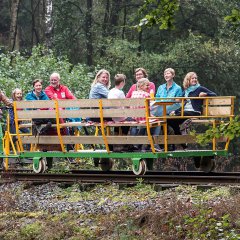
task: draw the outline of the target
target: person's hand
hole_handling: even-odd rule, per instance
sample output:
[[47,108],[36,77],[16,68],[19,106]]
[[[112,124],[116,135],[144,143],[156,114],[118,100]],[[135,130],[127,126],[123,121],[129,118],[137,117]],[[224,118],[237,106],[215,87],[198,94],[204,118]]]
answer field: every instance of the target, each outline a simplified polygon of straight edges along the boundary
[[175,111],[172,111],[172,113],[171,111],[169,115],[171,116],[175,116]]
[[199,97],[203,97],[207,96],[207,93],[203,92],[200,92]]

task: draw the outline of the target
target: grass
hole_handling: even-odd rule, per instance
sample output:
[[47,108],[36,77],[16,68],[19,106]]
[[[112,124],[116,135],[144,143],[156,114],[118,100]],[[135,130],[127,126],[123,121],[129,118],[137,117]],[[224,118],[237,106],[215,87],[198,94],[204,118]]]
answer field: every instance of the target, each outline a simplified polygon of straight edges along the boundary
[[[213,188],[206,191],[198,191],[196,187],[182,186],[161,192],[155,192],[152,186],[139,181],[137,185],[133,187],[120,190],[117,185],[98,185],[86,191],[79,190],[80,186],[76,184],[68,188],[57,188],[54,193],[50,193],[54,195],[53,201],[62,200],[74,202],[83,201],[95,201],[96,205],[104,207],[107,204],[113,205],[120,202],[121,206],[108,213],[103,212],[84,214],[77,214],[70,211],[57,214],[50,214],[46,212],[19,212],[17,208],[17,203],[20,192],[24,190],[24,186],[19,188],[16,197],[9,189],[0,194],[0,200],[1,204],[0,213],[0,240],[37,240],[43,239],[47,240],[64,239],[74,240],[89,239],[117,239],[121,240],[128,239],[149,239],[153,240],[158,239],[183,239],[187,240],[194,239],[227,239],[234,240],[240,239],[240,194],[238,189],[234,190],[228,187]],[[136,210],[134,206],[128,203],[135,202],[142,202],[145,201],[152,201],[151,205],[140,210]]]

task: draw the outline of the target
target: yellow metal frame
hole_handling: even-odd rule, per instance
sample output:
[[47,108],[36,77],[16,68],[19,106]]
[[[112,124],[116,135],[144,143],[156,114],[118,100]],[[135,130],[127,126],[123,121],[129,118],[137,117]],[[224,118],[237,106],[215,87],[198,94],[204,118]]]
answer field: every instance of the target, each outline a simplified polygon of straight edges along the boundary
[[154,146],[154,142],[151,134],[150,127],[149,119],[150,115],[150,108],[149,110],[150,103],[149,105],[150,101],[149,99],[145,99],[145,109],[146,121],[146,125],[148,140],[149,140],[151,149],[153,153],[156,153]]
[[65,146],[64,146],[61,133],[60,129],[61,129],[60,125],[59,110],[58,101],[56,100],[54,100],[55,109],[56,117],[57,132],[59,140],[61,146],[62,152],[66,152]]
[[108,153],[110,152],[110,151],[107,139],[105,132],[104,120],[103,115],[103,108],[102,99],[100,99],[99,102],[99,109],[100,117],[101,131],[105,146]]

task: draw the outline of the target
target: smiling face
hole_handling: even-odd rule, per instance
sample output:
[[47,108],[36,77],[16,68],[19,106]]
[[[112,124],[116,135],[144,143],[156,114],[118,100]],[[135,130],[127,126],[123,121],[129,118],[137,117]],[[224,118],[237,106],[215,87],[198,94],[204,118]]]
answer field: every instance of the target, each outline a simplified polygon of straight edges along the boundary
[[50,78],[50,85],[55,88],[57,89],[59,87],[60,81],[59,77],[55,74],[52,74]]
[[34,85],[34,91],[36,95],[40,95],[40,94],[42,90],[42,83],[38,81],[38,83],[37,81]]
[[150,91],[149,90],[149,86],[150,88],[149,82],[148,82],[144,84],[139,88],[142,90],[146,92]]
[[99,74],[98,81],[98,82],[106,86],[108,85],[109,81],[109,75],[108,74],[103,72],[100,76]]
[[165,71],[164,73],[164,77],[167,82],[170,81],[172,81],[174,77],[174,74],[170,71]]
[[192,86],[196,86],[194,85],[198,84],[198,80],[196,79],[198,79],[196,74],[194,73],[191,77],[189,81],[189,85]]
[[16,89],[14,95],[15,100],[17,101],[21,101],[22,99],[22,93],[21,89]]
[[135,77],[137,81],[145,77],[143,72],[144,71],[140,70],[135,73]]

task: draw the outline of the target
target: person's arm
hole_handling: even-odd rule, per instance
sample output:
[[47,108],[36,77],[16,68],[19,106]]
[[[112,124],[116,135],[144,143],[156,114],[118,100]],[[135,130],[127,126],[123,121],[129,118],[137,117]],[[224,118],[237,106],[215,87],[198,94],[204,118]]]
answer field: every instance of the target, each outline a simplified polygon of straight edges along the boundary
[[183,97],[183,92],[180,86],[176,92],[176,97]]
[[212,96],[217,96],[217,94],[204,87],[201,87],[201,92],[199,93],[199,97]]
[[132,94],[132,92],[136,90],[136,84],[133,84],[130,88],[126,96],[126,98],[131,98]]
[[69,89],[65,86],[65,94],[67,99],[76,99],[76,98]]
[[57,96],[54,92],[51,86],[47,86],[49,87],[46,87],[45,92],[48,97],[48,98],[53,100],[54,99],[58,99]]
[[150,82],[149,90],[149,94],[150,93],[152,89],[155,96],[156,87],[155,89],[155,84],[152,82]]
[[10,99],[6,97],[4,93],[1,91],[0,92],[0,99],[5,105],[9,107],[13,107],[13,103]]
[[98,93],[101,97],[99,98],[108,98],[108,95],[109,91],[105,86],[101,84],[102,85],[98,85],[97,87],[97,91]]

